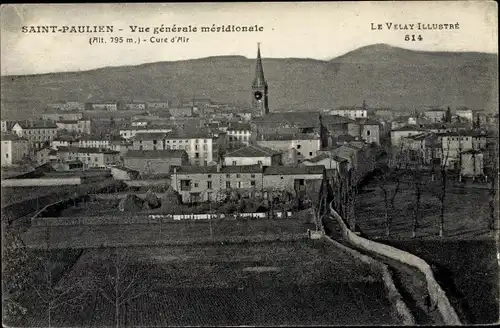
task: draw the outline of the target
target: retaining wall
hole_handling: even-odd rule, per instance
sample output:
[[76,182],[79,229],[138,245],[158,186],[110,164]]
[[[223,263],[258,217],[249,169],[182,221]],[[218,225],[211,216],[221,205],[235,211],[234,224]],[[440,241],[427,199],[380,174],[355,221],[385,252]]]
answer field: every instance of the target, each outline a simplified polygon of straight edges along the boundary
[[455,310],[452,306],[445,293],[435,279],[431,267],[422,259],[410,253],[403,251],[391,246],[375,242],[357,235],[350,230],[340,216],[332,207],[332,203],[329,204],[331,214],[340,225],[344,236],[351,243],[361,248],[370,252],[374,252],[386,257],[403,263],[413,267],[422,272],[426,279],[428,292],[432,302],[437,308],[442,316],[444,321],[448,325],[461,325],[460,320]]
[[323,238],[362,262],[376,268],[380,273],[384,283],[388,292],[388,297],[389,301],[393,304],[396,310],[400,316],[402,320],[404,325],[416,325],[415,319],[411,313],[407,306],[404,302],[402,297],[396,287],[387,266],[380,262],[355,250],[345,246],[335,241],[326,235],[323,235]]
[[79,185],[82,183],[82,179],[79,177],[74,177],[70,178],[49,178],[27,179],[7,179],[2,181],[2,187],[30,187],[34,186],[38,187],[47,186],[52,186],[75,185]]
[[[97,216],[65,217],[42,217],[41,215],[53,206],[58,206],[68,200],[64,200],[49,205],[45,207],[32,217],[31,222],[33,226],[51,226],[74,225],[98,225],[131,224],[142,224],[170,222],[185,220],[197,220],[204,221],[210,219],[226,218],[227,219],[249,218],[256,219],[266,219],[269,213],[240,213],[236,216],[232,214],[185,214],[171,215],[167,214],[133,215],[128,216],[127,214],[120,216]],[[276,213],[277,218],[281,218],[281,213]],[[291,218],[291,212],[288,212],[287,218]]]

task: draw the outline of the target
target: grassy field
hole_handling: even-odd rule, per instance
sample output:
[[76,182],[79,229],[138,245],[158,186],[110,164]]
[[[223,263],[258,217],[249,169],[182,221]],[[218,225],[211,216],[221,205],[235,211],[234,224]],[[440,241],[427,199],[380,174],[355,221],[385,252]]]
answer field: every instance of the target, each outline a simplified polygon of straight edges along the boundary
[[497,263],[495,242],[486,240],[436,241],[431,240],[399,241],[392,240],[384,242],[400,249],[408,251],[426,260],[431,266],[439,283],[446,292],[453,306],[459,311],[466,322],[474,324],[482,324],[498,322],[499,306],[499,269]]
[[[127,266],[141,268],[138,281],[149,286],[151,292],[125,304],[121,311],[121,325],[126,326],[218,325],[325,325],[396,324],[401,323],[388,299],[384,286],[376,270],[329,244],[318,241],[307,240],[296,242],[280,242],[241,244],[230,244],[214,246],[140,247],[127,250]],[[61,307],[52,316],[53,326],[114,326],[114,308],[98,293],[92,293],[77,308]],[[87,250],[66,278],[83,277],[93,270],[101,268],[107,256],[106,250]],[[20,323],[24,326],[47,326],[41,310],[28,316]]]
[[[446,239],[460,239],[483,238],[492,237],[489,228],[489,217],[488,190],[471,188],[461,189],[450,187],[445,199],[445,220],[444,227]],[[356,222],[364,234],[370,238],[385,238],[385,207],[383,195],[380,189],[375,184],[370,184],[365,187],[363,192],[359,194],[356,200]],[[391,234],[391,239],[411,239],[414,214],[415,198],[414,191],[411,186],[403,184],[395,199],[395,210],[388,212],[392,219]],[[424,189],[421,200],[421,216],[417,230],[417,237],[421,239],[438,238],[439,230],[439,219],[440,201],[428,191]],[[390,193],[395,189],[392,185]]]
[[31,227],[24,233],[22,237],[28,247],[44,247],[48,244],[53,248],[87,248],[119,245],[123,246],[164,245],[188,242],[204,242],[231,240],[232,238],[245,239],[286,236],[301,234],[305,235],[308,229],[313,229],[315,225],[302,222],[296,219],[257,219],[223,220],[214,220],[211,224],[207,221],[177,221],[159,224],[89,225],[67,226],[53,226]]

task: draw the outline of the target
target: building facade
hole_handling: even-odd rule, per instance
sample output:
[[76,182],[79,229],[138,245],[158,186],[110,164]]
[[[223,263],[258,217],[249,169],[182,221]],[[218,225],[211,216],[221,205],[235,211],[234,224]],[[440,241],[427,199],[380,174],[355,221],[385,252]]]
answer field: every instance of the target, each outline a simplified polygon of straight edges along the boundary
[[251,165],[274,166],[281,165],[281,153],[268,148],[256,145],[249,145],[249,146],[238,149],[227,153],[224,157],[224,166],[240,166]]
[[27,139],[21,138],[16,135],[12,134],[2,134],[1,139],[1,166],[6,167],[11,166],[22,163],[28,157],[29,153],[29,143]]
[[278,152],[283,152],[292,149],[296,149],[296,155],[299,160],[315,157],[321,146],[321,141],[318,135],[297,134],[295,135],[262,135],[260,140],[258,140],[254,143],[260,146],[268,148]]
[[57,154],[59,161],[64,162],[69,162],[77,160],[82,162],[84,168],[106,168],[120,163],[119,158],[119,153],[115,151],[96,148],[65,147],[61,147],[57,150]]
[[124,166],[127,168],[138,171],[142,175],[169,174],[171,166],[184,166],[189,164],[189,159],[185,150],[173,150],[129,150],[124,157]]
[[52,122],[46,121],[22,121],[16,123],[12,129],[12,131],[20,137],[28,140],[31,149],[37,149],[41,148],[52,141],[57,135],[57,125]]

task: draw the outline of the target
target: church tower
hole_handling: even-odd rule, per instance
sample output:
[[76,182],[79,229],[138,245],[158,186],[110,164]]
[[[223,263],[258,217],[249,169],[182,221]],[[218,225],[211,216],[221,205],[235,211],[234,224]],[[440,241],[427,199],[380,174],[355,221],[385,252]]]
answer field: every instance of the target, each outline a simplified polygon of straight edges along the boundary
[[264,115],[269,113],[268,102],[268,86],[266,81],[264,75],[261,57],[260,50],[260,43],[258,43],[258,48],[256,64],[255,76],[252,85],[252,109],[256,112],[258,112],[260,116],[264,116]]

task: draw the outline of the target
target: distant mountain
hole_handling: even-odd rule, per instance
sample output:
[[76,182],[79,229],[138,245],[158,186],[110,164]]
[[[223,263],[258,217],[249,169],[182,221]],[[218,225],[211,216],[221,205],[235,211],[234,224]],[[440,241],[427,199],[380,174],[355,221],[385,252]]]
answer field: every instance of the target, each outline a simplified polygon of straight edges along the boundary
[[[359,105],[365,100],[370,107],[387,107],[417,110],[432,105],[466,106],[475,109],[485,109],[498,112],[498,56],[494,54],[467,52],[426,52],[403,49],[382,44],[377,44],[360,48],[328,61],[292,58],[281,59],[263,58],[265,75],[269,85],[269,102],[271,110],[290,109],[296,111]],[[205,96],[221,102],[240,103],[250,103],[250,87],[255,68],[255,60],[239,56],[221,56],[171,62],[159,62],[133,66],[111,67],[79,72],[16,76],[2,76],[1,83],[2,113],[7,115],[15,111],[18,115],[39,112],[43,104],[61,100],[77,100],[82,101],[120,99],[169,99],[182,97]]]

